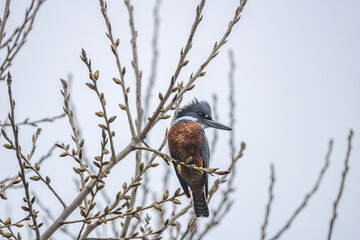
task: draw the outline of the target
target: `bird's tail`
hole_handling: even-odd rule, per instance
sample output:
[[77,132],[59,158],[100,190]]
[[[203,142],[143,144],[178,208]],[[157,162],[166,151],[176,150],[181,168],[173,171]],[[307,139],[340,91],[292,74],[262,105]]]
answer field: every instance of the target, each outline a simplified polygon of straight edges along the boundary
[[204,194],[204,192],[199,200],[193,193],[193,200],[194,210],[197,218],[198,217],[207,217],[209,216],[209,212],[206,200]]

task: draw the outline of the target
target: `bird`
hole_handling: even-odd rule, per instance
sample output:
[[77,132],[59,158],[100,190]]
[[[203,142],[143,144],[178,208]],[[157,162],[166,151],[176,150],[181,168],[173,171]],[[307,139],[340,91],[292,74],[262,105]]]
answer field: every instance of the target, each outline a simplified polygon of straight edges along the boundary
[[224,130],[231,131],[232,129],[212,119],[211,108],[208,102],[204,101],[199,101],[195,98],[190,103],[180,108],[174,117],[173,122],[168,134],[168,144],[170,155],[176,162],[173,163],[177,177],[184,192],[189,199],[191,189],[192,200],[196,217],[209,217],[209,212],[206,200],[208,196],[208,176],[206,172],[200,172],[190,168],[181,166],[180,161],[188,165],[205,168],[209,168],[210,154],[210,150],[208,141],[204,130],[209,127]]

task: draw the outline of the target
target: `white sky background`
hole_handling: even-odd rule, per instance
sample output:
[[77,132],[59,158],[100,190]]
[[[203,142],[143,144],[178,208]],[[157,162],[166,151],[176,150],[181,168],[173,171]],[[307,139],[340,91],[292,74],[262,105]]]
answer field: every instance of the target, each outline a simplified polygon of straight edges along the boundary
[[[205,239],[258,239],[268,197],[270,163],[274,163],[276,174],[273,203],[267,233],[270,238],[284,224],[314,184],[323,165],[330,137],[335,139],[330,166],[317,193],[287,232],[283,235],[283,239],[326,239],[334,201],[338,192],[347,146],[347,138],[350,128],[354,129],[353,148],[350,158],[350,166],[333,233],[333,239],[358,239],[360,235],[359,219],[360,215],[360,140],[360,1],[287,1],[283,0],[269,1],[249,0],[243,12],[241,20],[235,27],[227,43],[206,70],[207,74],[196,81],[196,88],[186,95],[184,104],[194,97],[212,102],[212,93],[218,94],[220,122],[228,124],[228,74],[229,70],[228,49],[234,49],[236,65],[235,81],[236,103],[236,126],[234,130],[238,146],[242,140],[248,144],[245,154],[238,164],[235,181],[236,191],[232,196],[235,202],[231,211],[215,229]],[[67,79],[70,73],[73,77],[72,96],[86,143],[87,156],[93,156],[99,153],[100,131],[97,125],[101,121],[93,114],[101,108],[95,96],[84,84],[88,79],[87,68],[78,57],[83,47],[92,61],[94,70],[99,69],[100,73],[99,87],[104,91],[110,113],[118,115],[115,126],[117,151],[121,150],[130,139],[124,112],[119,110],[118,103],[122,103],[121,89],[110,79],[117,76],[115,61],[105,34],[106,29],[97,1],[48,0],[41,8],[28,41],[14,61],[11,69],[17,122],[29,117],[33,120],[62,113],[62,102],[60,78]],[[194,18],[197,1],[163,1],[160,10],[159,64],[152,108],[157,102],[157,93],[165,91],[178,61],[180,50],[185,44]],[[208,1],[203,12],[204,17],[195,36],[193,47],[188,56],[190,61],[178,79],[187,81],[191,72],[195,71],[210,53],[215,41],[221,38],[232,16],[239,1]],[[150,72],[152,31],[153,27],[152,11],[155,1],[138,1],[134,3],[135,26],[138,31],[138,46],[140,67],[143,72],[143,83],[145,92]],[[108,10],[115,36],[120,38],[120,52],[122,64],[127,68],[126,80],[131,86],[130,98],[134,100],[134,77],[130,62],[132,58],[127,11],[122,1],[108,1]],[[52,178],[52,183],[69,204],[76,194],[76,186],[73,180],[73,160],[56,157],[61,152],[57,150],[52,159],[47,161],[41,169]],[[42,124],[43,131],[39,139],[35,159],[44,154],[55,141],[71,142],[68,121],[64,119],[52,124]],[[109,196],[113,196],[120,188],[124,180],[129,180],[133,171],[134,159],[129,158],[113,169],[114,175],[107,179]],[[212,156],[211,166],[224,168],[229,164],[228,133],[219,131],[219,144]],[[22,190],[7,191],[9,202],[0,201],[0,219],[19,210],[16,206],[22,203]],[[14,153],[2,148],[0,154],[1,158],[0,179],[16,173],[18,165]],[[7,27],[8,34],[22,22],[24,11],[29,1],[11,1],[11,13]],[[0,85],[0,119],[5,119],[8,111],[7,89],[4,80]],[[25,152],[30,150],[31,136],[36,129],[29,127],[20,127],[20,141]],[[156,127],[149,141],[154,147],[158,146],[165,128],[169,125],[169,121],[165,121]],[[42,202],[50,204],[55,216],[60,213],[61,207],[47,190],[43,190]],[[166,168],[162,166],[151,175],[152,188],[158,189],[162,179],[157,175]],[[170,191],[174,191],[180,185],[172,173]],[[39,182],[31,183],[35,191],[40,192],[44,187]],[[218,193],[209,208],[212,213],[220,197]],[[213,130],[206,130],[211,142]],[[182,198],[183,205],[187,204],[189,200]],[[0,10],[2,14],[4,5],[2,0]],[[207,221],[200,218],[198,225]],[[64,239],[59,233],[55,239]],[[4,138],[0,138],[1,145],[5,143]],[[166,165],[159,158],[160,165]]]

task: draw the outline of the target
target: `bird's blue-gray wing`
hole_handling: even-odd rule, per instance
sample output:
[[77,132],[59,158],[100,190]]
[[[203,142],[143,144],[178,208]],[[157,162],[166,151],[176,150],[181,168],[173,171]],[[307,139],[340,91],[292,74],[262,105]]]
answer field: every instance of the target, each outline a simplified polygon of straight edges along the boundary
[[[208,168],[209,167],[210,155],[210,151],[208,141],[206,136],[204,130],[202,130],[202,142],[200,150],[200,152],[203,162],[203,166],[204,168]],[[206,199],[208,195],[208,178],[207,173],[204,173],[205,192]]]
[[183,179],[178,172],[177,167],[176,169],[177,165],[176,163],[173,163],[175,170],[176,174],[178,178],[182,188],[187,197],[190,197],[189,189],[188,188],[188,184]]

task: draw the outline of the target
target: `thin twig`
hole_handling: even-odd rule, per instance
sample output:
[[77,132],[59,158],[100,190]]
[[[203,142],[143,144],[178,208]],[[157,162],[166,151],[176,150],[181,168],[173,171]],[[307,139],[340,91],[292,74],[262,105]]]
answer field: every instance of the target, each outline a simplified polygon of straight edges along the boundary
[[[205,228],[199,235],[198,240],[202,239],[209,231],[213,226],[217,225],[219,221],[218,219],[222,217],[227,213],[233,203],[228,203],[228,195],[233,191],[230,181],[234,175],[232,174],[235,168],[237,162],[243,155],[243,153],[246,148],[246,145],[243,141],[240,146],[240,150],[236,156],[232,157],[232,161],[227,171],[231,174],[227,174],[216,180],[211,188],[210,188],[208,197],[207,202],[209,204],[212,198],[219,188],[222,183],[228,182],[228,190],[224,192],[223,197],[220,204],[217,208],[217,210],[210,221]],[[181,238],[184,239],[188,233],[190,233],[193,227],[195,226],[197,219],[194,215],[190,221],[186,229]],[[223,214],[217,214],[224,209]]]
[[15,123],[14,108],[15,110],[15,102],[12,97],[12,92],[11,87],[12,79],[9,71],[7,78],[8,92],[9,97],[10,107],[11,110],[9,115],[9,119],[11,123],[15,142],[13,147],[15,148],[16,154],[18,161],[20,169],[20,176],[22,180],[24,188],[26,198],[26,202],[28,207],[27,210],[29,213],[32,219],[33,223],[33,229],[35,230],[36,238],[38,240],[40,240],[40,236],[39,227],[36,219],[37,215],[33,209],[33,200],[30,195],[29,190],[29,185],[26,179],[25,174],[25,169],[22,163],[21,150],[20,145],[18,139],[18,128]]
[[190,203],[179,211],[179,212],[175,214],[171,217],[167,219],[162,227],[157,231],[156,231],[157,233],[154,238],[155,239],[161,239],[159,238],[161,235],[168,227],[173,225],[179,217],[183,216],[190,208],[191,210],[192,204]]
[[270,240],[274,240],[279,238],[290,226],[295,219],[299,214],[305,207],[312,196],[315,194],[319,187],[323,177],[329,166],[331,153],[332,151],[333,144],[333,140],[329,140],[329,146],[328,151],[325,158],[325,163],[322,169],[321,170],[316,182],[314,186],[311,191],[307,194],[306,195],[304,199],[300,205],[294,212],[285,224],[274,236],[270,238]]
[[[115,201],[110,205],[109,206],[109,210],[111,211],[117,207],[119,205],[120,201],[124,199],[127,195],[126,195],[131,189],[134,185],[134,183],[135,183],[139,182],[144,173],[146,173],[149,168],[158,166],[153,163],[157,156],[155,152],[150,160],[134,178],[130,184],[126,187],[120,195],[117,194]],[[90,233],[97,227],[103,223],[103,222],[99,220],[94,223],[88,225],[84,232],[79,239],[79,240],[83,240],[87,238]],[[167,132],[166,130],[165,135],[165,136],[159,148],[158,147],[158,151],[161,151],[166,144],[167,140]]]
[[[230,194],[234,191],[233,182],[236,172],[235,164],[236,160],[235,155],[235,137],[234,133],[235,123],[235,99],[234,101],[235,93],[234,79],[235,69],[235,61],[233,55],[233,53],[230,49],[229,54],[230,69],[229,74],[229,88],[230,90],[228,99],[230,107],[229,114],[230,121],[229,125],[233,130],[230,134],[229,139],[229,143],[231,155],[234,163],[230,173],[232,174],[227,177],[227,190],[223,191],[222,198],[217,207],[215,207],[216,211],[212,214],[210,220],[202,231],[197,237],[198,240],[202,239],[207,233],[219,223],[221,219],[227,215],[232,205],[232,201],[229,200]],[[183,240],[187,234],[190,233],[195,226],[196,221],[194,217],[193,223],[188,225],[188,227],[182,237]],[[221,183],[225,182],[225,179],[222,179]],[[217,142],[213,142],[214,145]]]
[[[212,95],[213,99],[212,110],[214,118],[215,119],[219,119],[219,117],[217,109],[218,102],[217,99],[217,95],[215,94]],[[211,143],[211,151],[212,155],[214,155],[217,144],[218,136],[218,131],[212,131],[214,132],[213,137],[213,139]]]
[[263,225],[261,228],[262,232],[261,233],[261,240],[264,240],[266,236],[266,228],[268,224],[268,221],[270,213],[271,206],[273,199],[273,188],[275,180],[275,176],[274,165],[272,164],[270,165],[271,173],[269,191],[269,198],[268,202],[266,206],[266,211]]
[[155,111],[152,116],[148,118],[149,122],[146,125],[143,131],[148,131],[160,120],[164,118],[165,113],[171,109],[178,99],[180,99],[183,94],[190,89],[188,85],[187,88],[179,97],[180,93],[176,94],[170,103],[164,108],[165,103],[164,99],[168,99],[173,92],[175,84],[180,73],[184,66],[186,66],[189,61],[185,59],[192,46],[193,39],[198,26],[202,19],[202,11],[205,4],[205,0],[202,0],[198,6],[197,6],[195,19],[190,32],[189,37],[184,48],[181,49],[180,58],[174,74],[171,78],[171,81],[168,88],[166,94],[160,99],[162,99],[160,103]]
[[[43,218],[45,222],[51,221],[53,221],[55,220],[55,216],[54,218],[52,211],[41,202],[40,198],[37,199],[37,205],[47,214],[43,215]],[[76,237],[71,232],[66,229],[66,226],[63,227],[59,229],[67,235],[71,237],[71,239],[75,239]],[[36,194],[33,192],[31,193],[35,196]]]
[[38,0],[36,5],[34,9],[35,1],[36,0],[32,0],[32,1],[28,9],[26,10],[25,17],[23,24],[15,30],[13,34],[7,39],[3,45],[0,45],[0,49],[6,46],[7,48],[7,53],[2,63],[0,63],[0,80],[6,79],[3,75],[6,71],[11,65],[14,58],[25,43],[28,35],[32,29],[33,24],[41,5],[46,1],[42,0]]
[[[69,99],[69,104],[70,108],[74,114],[74,117],[73,115],[75,125],[77,128],[79,139],[84,139],[83,136],[82,126],[77,117],[77,111],[76,106],[73,101],[73,97]],[[94,166],[91,164],[89,164],[89,158],[86,156],[85,145],[82,148],[82,156],[83,164],[89,166],[90,172],[95,172]],[[74,82],[72,74],[69,74],[67,84],[68,82],[68,91],[70,95],[76,92],[73,88],[73,82]]]
[[10,12],[10,2],[11,2],[10,0],[6,0],[3,16],[2,20],[1,18],[0,21],[0,47],[4,36],[4,32],[7,20],[9,16]]
[[[171,170],[173,170],[171,168],[165,165],[164,167],[166,168],[163,178],[163,188],[161,189],[167,189],[165,190],[169,189],[169,181],[170,183],[169,179],[171,174]],[[159,221],[162,223],[160,224],[164,224],[165,220],[165,210],[160,213]]]
[[[33,176],[29,178],[34,181],[38,181],[40,180],[46,184],[46,185],[63,206],[65,208],[67,207],[63,200],[61,198],[57,193],[52,187],[50,184],[51,179],[47,176],[45,179],[39,172],[40,168],[40,164],[39,163],[35,163],[35,167],[31,165],[30,161],[35,151],[36,147],[36,142],[40,134],[41,130],[42,129],[38,129],[36,133],[33,135],[32,142],[32,147],[30,153],[26,157],[21,153],[20,152],[21,158],[24,162],[23,167],[26,169],[31,169],[38,176]],[[2,131],[4,135],[4,136],[10,144],[8,146],[9,149],[13,149],[16,150],[16,144],[13,143],[8,137],[4,131]],[[10,184],[14,184],[19,183],[19,180],[16,178],[21,176],[20,172],[13,180]]]
[[349,163],[348,165],[351,150],[352,146],[351,142],[352,140],[353,135],[353,131],[351,128],[350,131],[348,138],[348,147],[346,157],[344,163],[344,170],[343,170],[341,182],[338,194],[333,206],[334,206],[333,211],[332,217],[330,223],[329,231],[328,236],[328,240],[331,240],[332,233],[336,217],[337,217],[337,207],[339,203],[343,192],[345,181],[349,167]]
[[45,178],[40,174],[40,167],[39,163],[35,163],[35,167],[31,165],[30,161],[35,151],[36,147],[36,141],[39,135],[40,135],[41,129],[38,129],[38,130],[34,136],[33,137],[33,145],[30,154],[26,157],[22,154],[21,153],[21,157],[24,161],[24,167],[32,170],[36,175],[29,178],[34,181],[38,181],[41,180],[49,189],[59,201],[63,207],[65,209],[67,206],[60,196],[58,194],[53,188],[50,184],[51,180],[47,175]]
[[[21,240],[21,235],[17,234],[16,235],[12,229],[12,227],[16,227],[18,228],[23,226],[22,222],[26,223],[24,222],[31,219],[29,214],[28,216],[19,221],[15,223],[12,223],[12,221],[10,217],[4,222],[1,218],[0,220],[0,235],[6,238],[7,239],[17,240]],[[6,229],[10,232],[4,232],[1,228],[8,228]]]
[[[85,219],[76,220],[68,221],[63,222],[62,224],[67,225],[75,223],[85,223],[89,221],[90,220],[99,219],[102,221],[107,223],[107,222],[115,220],[120,218],[124,218],[124,216],[133,215],[138,214],[139,212],[154,208],[157,209],[162,210],[161,204],[163,204],[167,202],[174,202],[180,203],[180,202],[177,198],[181,197],[182,196],[186,194],[184,193],[180,193],[180,189],[179,191],[176,191],[174,195],[170,198],[163,199],[160,201],[156,201],[152,203],[145,207],[129,208],[123,213],[119,211],[123,208],[120,208],[113,211],[107,212],[106,212],[100,215],[92,217],[88,217]],[[110,215],[114,215],[116,216],[106,218],[104,218]],[[125,204],[126,207],[129,204]]]
[[111,49],[115,57],[117,67],[118,71],[121,81],[119,84],[121,85],[123,96],[125,104],[125,109],[127,116],[131,134],[133,138],[136,134],[133,121],[132,118],[128,100],[128,94],[130,90],[128,87],[127,89],[125,83],[125,79],[124,77],[126,72],[126,68],[121,66],[120,58],[118,52],[119,39],[115,41],[113,36],[111,24],[107,14],[107,3],[103,0],[99,0],[101,11],[105,21],[107,28],[108,31],[107,36],[111,43]]
[[[149,180],[149,176],[148,178],[149,173],[147,172],[146,171],[143,175],[144,180],[143,181],[142,188],[144,191],[142,198],[142,201],[141,206],[142,206],[146,203],[147,197],[150,191],[150,189],[148,186]],[[168,132],[167,128],[164,137],[160,146],[158,149],[160,152],[166,144],[167,142],[167,130]],[[152,163],[158,155],[154,153],[153,153],[150,159],[150,156],[149,158],[146,162],[146,164]],[[140,221],[137,221],[132,228],[132,229],[130,233],[134,233]],[[150,155],[150,152],[147,151],[146,154]],[[163,211],[160,213],[162,214],[165,212]],[[165,186],[163,189],[167,189]],[[166,182],[168,181],[164,181],[164,183]],[[167,169],[169,170],[168,166]]]
[[229,144],[231,152],[231,156],[235,156],[235,133],[234,129],[235,121],[235,111],[236,113],[235,107],[236,107],[234,98],[235,96],[235,86],[234,77],[236,65],[235,66],[234,54],[232,50],[230,48],[229,53],[230,68],[229,75],[229,97],[228,97],[230,109],[229,112],[229,117],[230,121],[229,126],[234,130],[230,131]]
[[[64,113],[51,117],[47,117],[37,120],[31,121],[30,122],[28,118],[21,122],[16,124],[18,126],[23,125],[27,125],[35,127],[37,127],[39,123],[48,122],[52,122],[58,119],[60,119],[67,115],[64,114]],[[7,127],[12,125],[9,123],[3,123],[5,124],[1,124],[0,127]]]
[[91,83],[87,82],[86,84],[89,88],[95,92],[101,105],[103,111],[97,112],[94,114],[99,117],[104,119],[106,126],[103,124],[99,124],[99,127],[107,132],[109,138],[111,153],[111,158],[114,159],[116,155],[115,148],[113,141],[113,137],[115,136],[115,132],[111,130],[110,124],[118,117],[116,115],[109,117],[109,116],[106,109],[106,101],[104,93],[99,90],[98,85],[99,74],[100,74],[98,70],[93,73],[92,68],[91,61],[92,60],[88,59],[86,52],[83,48],[80,57],[87,67],[89,72],[89,79],[93,82]]
[[[151,99],[154,85],[155,85],[155,80],[157,68],[158,58],[158,47],[159,27],[160,23],[159,16],[159,11],[161,0],[156,0],[155,6],[154,6],[153,10],[154,28],[152,42],[152,52],[151,71],[150,76],[148,82],[148,86],[146,91],[146,95],[144,105],[143,119],[144,123],[148,120],[147,119]],[[144,184],[142,185],[143,193],[142,201],[142,205],[144,205],[150,190],[147,185],[148,185],[148,177],[149,179],[147,172],[144,175]],[[137,221],[132,228],[131,233],[133,233],[141,221]],[[150,156],[149,152],[145,152],[145,162],[149,161]]]
[[29,220],[30,216],[31,215],[29,215],[25,217],[20,220],[15,222],[11,221],[11,222],[12,223],[8,224],[3,223],[1,219],[0,220],[4,225],[0,225],[0,230],[1,232],[1,228],[8,228],[13,226],[17,226],[18,227],[23,225],[21,223],[25,221]]
[[[104,188],[100,193],[102,194],[103,198],[105,201],[107,206],[109,206],[111,204],[111,200],[108,194],[105,190]],[[112,224],[111,226],[114,236],[118,236],[119,235],[118,228],[118,224],[114,221],[112,221],[111,224]],[[143,206],[143,205],[144,204],[140,205]]]
[[7,181],[9,180],[7,179],[11,180],[6,186],[4,183],[0,183],[2,184],[0,189],[0,193],[2,193],[9,188],[13,187],[14,185],[19,183],[20,181],[21,183],[21,179],[19,178],[19,174],[14,177],[5,179],[4,182]]
[[[130,26],[132,39],[131,39],[133,59],[132,64],[134,70],[136,81],[136,99],[137,117],[135,121],[136,128],[137,134],[141,131],[143,120],[143,112],[141,99],[142,97],[141,90],[141,86],[142,74],[139,69],[139,65],[138,58],[136,38],[137,38],[137,31],[135,30],[135,26],[133,12],[133,7],[130,2],[130,0],[125,0],[124,2],[127,8],[129,15],[129,24]],[[136,151],[135,172],[135,177],[139,173],[140,169],[139,169],[141,162],[142,157],[142,153],[141,149]],[[122,230],[121,235],[122,237],[126,236],[131,220],[133,216],[132,215],[128,215],[125,220]],[[136,201],[137,192],[138,188],[134,187],[132,190],[131,195],[132,199],[130,201],[130,207],[133,207]],[[141,142],[140,142],[138,146],[141,146]]]
[[[182,167],[188,168],[195,171],[202,173],[207,172],[205,173],[220,175],[227,175],[231,172],[227,171],[218,171],[218,168],[206,168],[198,167],[194,165],[189,165],[184,162],[181,162],[177,160],[162,152],[152,148],[144,147],[135,147],[135,149],[137,149],[152,152],[156,154],[160,157],[169,165],[170,165],[170,162],[175,163],[180,165],[178,166],[184,166]],[[192,159],[192,157],[188,158],[191,159]]]
[[127,8],[129,15],[129,23],[131,31],[131,36],[132,52],[133,57],[132,64],[134,70],[136,81],[136,98],[137,118],[136,123],[137,133],[141,132],[143,113],[142,104],[141,100],[142,96],[141,89],[142,72],[139,69],[138,53],[136,40],[138,34],[135,28],[134,18],[133,13],[133,5],[131,5],[130,0],[124,0],[124,2]]
[[183,96],[186,92],[190,90],[194,87],[193,83],[200,77],[204,76],[207,73],[204,70],[208,64],[212,61],[212,59],[216,57],[219,52],[220,48],[227,42],[227,39],[232,30],[234,26],[240,19],[241,15],[240,15],[242,11],[246,4],[247,0],[241,0],[239,5],[236,10],[233,18],[229,23],[228,27],[223,36],[219,42],[215,42],[213,49],[208,57],[204,63],[200,66],[195,74],[191,74],[189,80],[182,91],[178,93],[175,100],[167,105],[162,112],[154,124],[158,121],[172,108],[175,101]]
[[[63,87],[63,91],[61,91],[62,94],[64,98],[64,107],[63,109],[65,113],[68,117],[69,122],[72,129],[73,134],[72,138],[76,145],[77,150],[76,151],[76,155],[78,155],[78,159],[80,164],[83,164],[82,155],[83,140],[81,138],[80,140],[79,132],[76,125],[75,126],[74,113],[70,107],[70,93],[68,93],[68,85],[66,81],[61,79],[61,80]],[[80,171],[79,177],[80,175],[81,188],[85,188],[85,182],[84,173]],[[86,197],[84,200],[84,205],[86,210],[88,209],[88,205]]]
[[[208,223],[206,227],[203,231],[203,232],[198,235],[199,236],[194,239],[199,240],[200,240],[204,238],[204,237],[209,231],[211,229],[218,225],[223,218],[228,214],[234,202],[233,201],[229,201],[231,202],[224,203],[223,211],[220,212],[216,211],[213,214],[214,216],[210,222],[211,223]],[[197,225],[194,225],[193,230],[195,230],[196,226]],[[192,239],[192,236],[190,236],[190,239]]]
[[[148,180],[148,175],[146,171],[144,174],[144,183],[142,187],[144,191],[142,198],[142,204],[140,205],[144,205],[146,201],[148,195],[150,191],[150,189],[147,185],[149,181]],[[170,168],[166,167],[166,172],[164,176],[164,185],[163,189],[167,189],[168,179],[170,175]],[[173,123],[174,118],[181,105],[182,98],[181,98],[175,103],[176,107],[175,112],[172,119],[171,123]],[[161,224],[164,224],[164,217],[165,211],[161,211],[160,215],[161,217],[159,218],[161,222]],[[132,228],[131,234],[132,233],[133,233],[141,221],[137,221]],[[149,153],[152,151],[146,151],[145,155],[147,158],[146,163],[150,162],[149,161]],[[164,145],[162,145],[162,147],[166,145],[167,139],[167,133],[165,135],[163,141],[162,141]],[[158,155],[154,152],[150,161],[153,161]],[[180,85],[178,90],[179,92],[182,88]],[[144,144],[149,148],[148,144],[147,144],[143,141]],[[162,148],[161,148],[157,151],[161,152]],[[169,130],[166,129],[166,132]]]
[[146,118],[148,114],[150,103],[156,76],[157,74],[158,56],[159,50],[158,50],[159,28],[160,24],[159,11],[161,3],[161,0],[156,0],[155,6],[154,6],[153,10],[154,28],[152,42],[152,54],[151,69],[151,73],[148,82],[146,93],[144,109],[145,114],[144,115],[144,121],[146,121]]
[[[101,143],[100,156],[96,156],[95,158],[94,165],[98,168],[98,172],[97,175],[92,175],[88,176],[93,179],[97,179],[98,180],[95,184],[95,191],[91,191],[91,199],[88,201],[89,207],[90,205],[89,209],[86,209],[81,206],[80,205],[81,213],[81,214],[84,218],[82,226],[80,230],[76,239],[80,238],[84,229],[86,225],[90,223],[88,219],[89,219],[91,211],[93,210],[96,204],[95,199],[95,198],[99,191],[105,187],[105,181],[101,180],[101,176],[107,176],[107,174],[102,171],[105,165],[109,163],[109,161],[104,162],[104,156],[109,153],[109,151],[105,149],[108,142],[105,131],[106,130],[102,129],[102,139]],[[108,210],[104,210],[104,214],[108,214]]]
[[[3,184],[11,180],[12,184],[10,183],[4,187],[0,189],[0,193],[4,191],[8,188],[13,186],[13,184],[17,182],[16,179],[19,179],[19,175],[17,175],[13,177],[8,177],[0,181],[0,184]],[[54,144],[48,151],[48,152],[39,159],[38,163],[40,166],[40,164],[51,156],[53,151],[56,147]],[[28,169],[26,170],[26,174],[30,171],[32,170]]]

